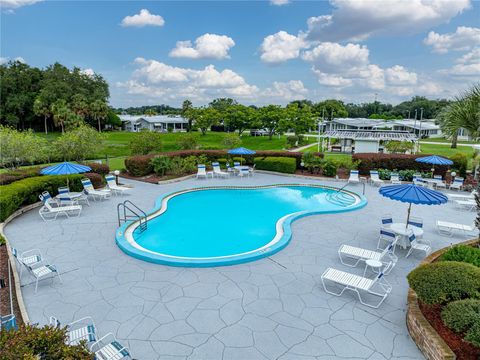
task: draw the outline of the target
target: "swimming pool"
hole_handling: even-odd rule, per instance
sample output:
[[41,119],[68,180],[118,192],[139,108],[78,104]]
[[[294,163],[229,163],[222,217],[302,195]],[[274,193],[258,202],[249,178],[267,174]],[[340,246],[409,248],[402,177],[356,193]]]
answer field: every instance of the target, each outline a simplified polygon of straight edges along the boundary
[[355,210],[366,205],[366,199],[352,192],[324,186],[283,184],[257,187],[218,187],[189,189],[164,196],[157,199],[155,207],[148,216],[148,225],[146,230],[142,231],[139,222],[129,222],[120,227],[116,234],[116,242],[122,250],[133,257],[152,262],[177,266],[188,266],[201,267],[227,265],[251,261],[271,255],[285,247],[291,239],[291,223],[298,218],[314,214],[335,213]]

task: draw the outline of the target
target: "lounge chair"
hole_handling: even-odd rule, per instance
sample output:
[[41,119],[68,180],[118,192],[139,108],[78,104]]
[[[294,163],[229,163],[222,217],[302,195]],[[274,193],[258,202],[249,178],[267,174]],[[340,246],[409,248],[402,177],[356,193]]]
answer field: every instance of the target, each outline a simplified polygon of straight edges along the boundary
[[475,200],[475,194],[478,192],[475,190],[474,189],[471,193],[467,194],[446,194],[450,201],[451,200]]
[[[396,242],[396,238],[384,248],[382,252],[375,251],[353,246],[347,245],[341,245],[338,251],[339,257],[342,264],[352,267],[356,267],[360,262],[364,262],[370,259],[379,261],[385,264],[392,261],[392,265],[388,268],[390,272],[396,263],[398,259],[394,252]],[[389,261],[385,263],[384,259],[387,255],[389,257]],[[352,260],[354,261],[346,261],[346,259]]]
[[52,278],[56,275],[59,279],[61,283],[62,281],[60,275],[56,266],[54,265],[46,264],[43,262],[40,264],[28,266],[26,267],[29,273],[35,278],[36,282],[35,289],[35,293],[37,293],[38,286],[38,282],[46,278]]
[[435,186],[438,190],[438,188],[442,188],[446,189],[446,184],[443,180],[441,175],[434,175],[433,178],[435,181]]
[[90,205],[88,200],[88,196],[84,193],[86,192],[70,192],[69,188],[67,187],[61,187],[59,188],[58,189],[58,194],[56,198],[57,198],[60,203],[60,205],[64,204],[69,205],[67,204],[74,205],[78,205],[80,201],[84,201],[89,207]]
[[200,163],[197,167],[197,171],[196,178],[198,179],[202,177],[206,179],[207,178],[206,167],[205,165],[201,164]]
[[423,180],[422,176],[419,174],[414,174],[413,177],[413,181],[412,179],[413,184],[417,185],[418,186],[425,186],[426,184]]
[[118,185],[117,184],[115,178],[113,175],[106,175],[105,178],[107,182],[108,188],[115,194],[122,194],[127,191],[131,190],[132,189],[124,186]]
[[213,172],[214,175],[221,177],[229,177],[229,173],[221,170],[220,165],[218,162],[212,162]]
[[45,192],[41,194],[43,195],[39,195],[40,200],[45,204],[40,208],[39,213],[42,219],[46,222],[49,220],[55,220],[58,215],[63,215],[67,217],[72,216],[76,214],[76,216],[80,216],[82,208],[82,206],[80,205],[57,206],[53,207],[50,203],[50,201],[53,201],[49,193]]
[[385,243],[389,244],[395,241],[396,243],[397,238],[396,234],[393,232],[387,227],[381,227],[380,232],[377,244],[377,249],[384,249]]
[[442,221],[437,220],[436,223],[437,229],[439,234],[444,235],[450,236],[451,237],[456,230],[461,231],[463,231],[466,237],[469,233],[473,233],[477,229],[475,225],[475,224],[470,225],[466,225],[457,223]]
[[370,182],[374,185],[378,185],[380,186],[385,182],[379,178],[379,174],[378,171],[370,171]]
[[475,209],[476,207],[476,201],[474,200],[454,200],[456,205],[461,208],[467,209],[467,210],[471,211]]
[[249,168],[250,175],[253,176],[254,176],[256,165],[255,163],[253,166],[254,167]]
[[452,189],[462,190],[464,181],[464,178],[462,177],[455,177],[452,183],[451,183],[449,188]]
[[402,184],[401,179],[400,181],[399,174],[397,173],[391,173],[390,178],[391,183],[394,184]]
[[383,229],[384,228],[389,228],[393,222],[393,218],[391,214],[384,214],[382,217],[381,221]]
[[[67,345],[79,345],[81,341],[85,341],[88,343],[92,343],[97,340],[96,327],[92,318],[88,316],[77,320],[73,322],[66,325],[68,338]],[[59,328],[63,326],[56,317],[52,316],[50,318],[50,325]]]
[[410,248],[405,257],[407,257],[415,250],[417,250],[425,252],[425,256],[428,256],[432,250],[430,242],[426,240],[422,240],[422,243],[418,240],[413,232],[411,232],[408,237],[408,238],[410,242]]
[[33,249],[22,252],[24,253],[19,254],[17,249],[13,247],[10,247],[12,255],[13,255],[20,265],[20,278],[22,275],[23,269],[24,267],[33,266],[40,264],[44,261],[44,259],[39,249]]
[[130,352],[129,354],[128,348],[120,344],[112,333],[109,333],[104,336],[91,345],[90,349],[95,355],[95,359],[110,360],[131,359]]
[[96,200],[98,198],[102,199],[106,199],[110,197],[111,195],[111,190],[107,188],[97,189],[94,188],[92,183],[91,183],[90,179],[82,179],[81,181],[83,185],[84,189],[86,195],[91,196]]
[[359,175],[359,171],[357,170],[351,170],[350,173],[348,181],[348,183],[360,183]]
[[[364,305],[374,308],[378,308],[383,302],[391,291],[392,287],[385,278],[384,274],[389,271],[390,263],[385,266],[383,270],[376,274],[374,278],[370,278],[331,268],[326,269],[324,273],[321,276],[321,280],[325,291],[332,295],[341,296],[346,289],[356,292],[360,302]],[[369,295],[380,297],[380,301],[376,303],[369,303],[363,300],[362,293],[368,296]],[[341,288],[339,292],[335,292],[327,288],[326,283],[328,281]]]

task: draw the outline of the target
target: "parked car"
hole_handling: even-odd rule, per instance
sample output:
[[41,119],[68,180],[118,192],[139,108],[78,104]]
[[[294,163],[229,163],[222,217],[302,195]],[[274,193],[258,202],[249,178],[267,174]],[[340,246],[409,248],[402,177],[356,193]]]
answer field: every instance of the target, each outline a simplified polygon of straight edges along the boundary
[[269,134],[269,132],[265,129],[251,129],[250,131],[250,135],[253,136],[268,136]]

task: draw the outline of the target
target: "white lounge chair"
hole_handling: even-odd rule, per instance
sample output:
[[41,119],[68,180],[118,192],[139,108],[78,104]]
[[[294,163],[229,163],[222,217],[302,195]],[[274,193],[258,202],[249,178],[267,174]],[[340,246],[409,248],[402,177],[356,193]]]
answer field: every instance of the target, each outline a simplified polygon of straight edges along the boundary
[[207,178],[206,167],[205,165],[201,164],[200,163],[197,167],[197,171],[196,178],[198,179],[202,177],[206,179]]
[[221,177],[229,177],[229,173],[221,170],[220,165],[218,162],[212,162],[213,172],[214,175]]
[[[88,316],[77,320],[73,322],[66,325],[68,339],[67,344],[72,345],[79,345],[81,341],[85,341],[88,343],[92,343],[97,340],[96,327],[94,323],[93,318]],[[59,328],[63,326],[55,316],[51,316],[49,321],[51,326]]]
[[[379,261],[385,264],[392,261],[392,266],[388,267],[390,272],[396,263],[398,259],[394,252],[394,248],[396,243],[396,239],[388,244],[382,252],[375,251],[353,246],[347,245],[341,245],[338,251],[339,257],[342,264],[352,267],[356,267],[360,262],[364,262],[370,259]],[[388,255],[389,261],[385,262],[384,259]],[[354,261],[346,261],[346,259],[352,260]]]
[[462,177],[455,177],[452,183],[451,183],[449,188],[451,189],[455,189],[460,190],[463,188],[464,178]]
[[59,272],[56,266],[54,265],[46,264],[43,262],[40,264],[28,266],[26,267],[28,271],[35,279],[35,293],[37,293],[38,286],[38,282],[46,278],[52,278],[56,275],[60,281],[61,283],[62,281]]
[[419,174],[414,174],[413,177],[413,181],[412,179],[413,184],[417,185],[418,186],[425,186],[426,184],[421,175]]
[[438,188],[442,188],[446,189],[447,185],[446,184],[443,180],[441,175],[434,175],[433,178],[435,181],[435,186],[438,190]]
[[359,175],[359,171],[357,170],[351,170],[350,173],[348,181],[348,183],[360,183]]
[[96,189],[94,188],[92,183],[91,183],[90,179],[82,179],[81,181],[83,185],[84,189],[86,195],[91,196],[96,200],[98,198],[102,199],[106,199],[110,197],[111,195],[111,190],[107,188]]
[[[391,291],[392,287],[385,278],[384,274],[389,271],[390,263],[385,266],[383,270],[376,274],[374,278],[370,278],[331,268],[326,269],[324,273],[321,276],[321,280],[325,291],[330,294],[337,296],[341,296],[346,289],[356,292],[360,302],[364,305],[374,308],[378,308],[383,302]],[[376,297],[380,297],[380,301],[376,303],[371,303],[367,302],[362,298],[362,294],[367,295],[372,295]],[[340,291],[336,292],[328,289],[325,282],[330,282],[340,288]]]
[[378,171],[370,171],[370,182],[374,185],[378,185],[380,186],[385,182],[379,178],[379,174]]
[[60,205],[66,204],[67,205],[78,205],[80,201],[84,201],[89,207],[90,205],[88,200],[88,196],[84,193],[86,192],[70,192],[70,191],[68,187],[61,187],[59,188],[58,189],[58,194],[56,198],[57,198],[60,203]]
[[24,253],[19,254],[17,249],[13,247],[10,247],[12,255],[13,255],[18,262],[20,266],[20,277],[22,276],[23,270],[24,267],[33,266],[37,265],[43,262],[44,260],[42,255],[39,249],[33,249],[22,252]]
[[377,244],[377,249],[384,249],[385,245],[386,244],[384,243],[389,244],[395,241],[396,242],[397,241],[397,237],[395,233],[391,231],[388,227],[381,227],[380,232]]
[[477,230],[475,224],[470,225],[466,225],[452,222],[442,221],[437,220],[436,223],[437,229],[439,234],[444,235],[450,236],[451,237],[456,230],[464,232],[465,236]]
[[93,344],[92,344],[90,349],[95,355],[96,359],[108,360],[112,360],[131,359],[130,354],[128,348],[120,344],[112,333],[108,333]]
[[391,183],[394,184],[402,184],[402,182],[401,181],[398,173],[391,173],[390,178]]
[[425,256],[428,256],[432,250],[430,242],[427,240],[423,240],[422,238],[422,243],[418,240],[413,232],[411,232],[408,237],[408,238],[410,242],[410,248],[405,257],[407,257],[415,250],[417,250],[425,252]]
[[463,208],[470,211],[474,210],[476,207],[476,201],[474,200],[454,200],[455,203],[458,207]]
[[108,188],[115,194],[122,194],[127,191],[129,191],[132,189],[131,188],[119,185],[117,185],[115,177],[112,175],[106,175],[105,178],[107,182]]
[[446,194],[450,201],[451,200],[475,200],[475,194],[478,193],[474,189],[471,193],[467,194]]
[[39,213],[42,219],[46,222],[49,220],[55,220],[58,215],[63,215],[67,217],[72,216],[76,214],[76,216],[80,216],[82,208],[82,206],[80,205],[56,206],[55,207],[51,205],[50,201],[53,201],[49,193],[45,192],[41,194],[43,195],[39,195],[40,200],[45,204],[40,208]]

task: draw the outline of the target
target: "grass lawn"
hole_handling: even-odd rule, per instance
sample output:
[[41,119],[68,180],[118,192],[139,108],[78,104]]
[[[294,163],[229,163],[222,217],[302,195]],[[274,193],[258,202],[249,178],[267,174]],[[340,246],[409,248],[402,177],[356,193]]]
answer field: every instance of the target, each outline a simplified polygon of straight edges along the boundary
[[[451,144],[451,140],[447,139],[442,137],[443,138],[431,138],[420,140],[420,143],[425,142],[434,142],[447,143]],[[475,144],[478,142],[472,141],[464,141],[460,140],[456,142],[459,144]]]

